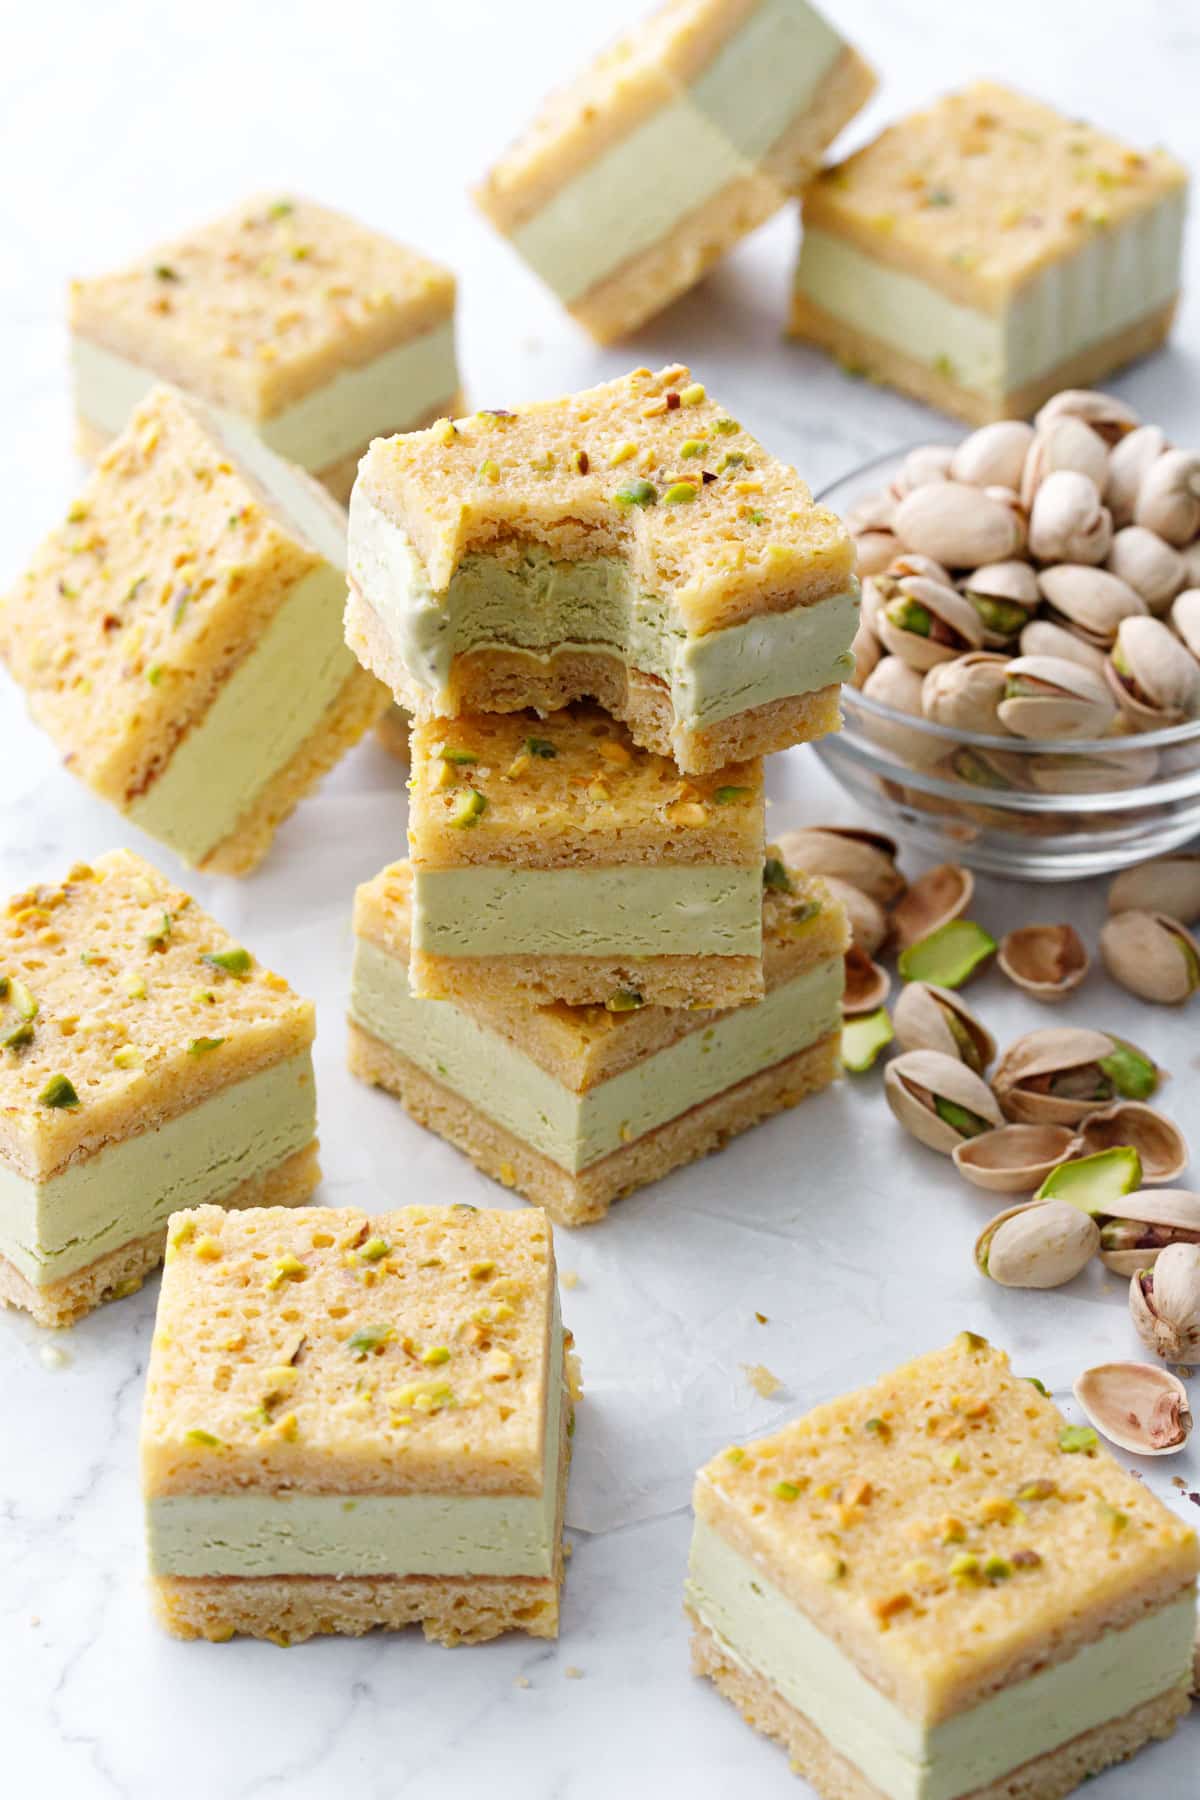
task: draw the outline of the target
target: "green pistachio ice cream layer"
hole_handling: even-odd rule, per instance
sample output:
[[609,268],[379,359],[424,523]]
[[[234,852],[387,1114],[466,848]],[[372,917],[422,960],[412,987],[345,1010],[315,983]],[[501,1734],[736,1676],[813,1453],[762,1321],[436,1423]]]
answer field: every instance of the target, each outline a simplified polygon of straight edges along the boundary
[[530,543],[515,560],[476,552],[464,558],[443,595],[436,592],[407,534],[374,504],[359,482],[350,503],[350,571],[358,587],[385,627],[411,680],[439,711],[451,711],[449,685],[454,658],[472,651],[518,652],[545,663],[560,651],[613,655],[668,686],[676,717],[690,729],[701,730],[748,709],[838,683],[854,671],[849,648],[858,624],[858,584],[814,604],[769,613],[702,635],[691,635],[661,597],[636,590],[625,561],[610,557],[575,563],[555,559],[544,547]]
[[672,1044],[580,1094],[564,1086],[506,1038],[486,1028],[449,1001],[423,1001],[410,995],[407,965],[362,938],[356,947],[350,1014],[357,1026],[397,1051],[559,1167],[575,1174],[692,1108],[809,1046],[839,1025],[844,967],[836,958],[776,987],[759,1003],[726,1012]]

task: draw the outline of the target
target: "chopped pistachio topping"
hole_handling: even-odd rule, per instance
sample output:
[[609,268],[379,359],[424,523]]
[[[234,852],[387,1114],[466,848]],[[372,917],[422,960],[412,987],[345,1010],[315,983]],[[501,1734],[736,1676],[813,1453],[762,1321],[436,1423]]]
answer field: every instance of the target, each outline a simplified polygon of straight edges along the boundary
[[1039,1377],[1023,1377],[1030,1385],[1034,1386],[1039,1393],[1046,1397],[1050,1397],[1050,1391],[1044,1382]]
[[745,1450],[739,1446],[733,1446],[726,1450],[725,1455],[725,1460],[734,1465],[740,1464],[745,1459]]
[[873,1417],[865,1421],[864,1430],[878,1438],[882,1441],[886,1441],[891,1435],[891,1428],[883,1418]]
[[221,1440],[207,1430],[198,1427],[188,1429],[184,1435],[185,1442],[194,1445],[211,1448],[221,1447]]
[[347,1340],[347,1349],[360,1361],[365,1360],[368,1356],[381,1354],[387,1343],[393,1339],[395,1334],[392,1326],[367,1326],[359,1329]]
[[151,949],[157,951],[165,951],[167,942],[171,935],[173,927],[173,919],[170,912],[164,911],[161,916],[161,922],[155,929],[146,934],[146,942]]
[[308,1275],[308,1267],[292,1254],[288,1253],[278,1260],[273,1273],[268,1282],[268,1287],[273,1290],[280,1288],[286,1281],[303,1281]]
[[794,891],[792,883],[785,866],[779,858],[772,857],[765,860],[763,874],[763,885],[766,890],[775,892],[790,893]]
[[558,753],[556,746],[549,740],[534,736],[525,739],[525,747],[529,754],[544,759],[552,759],[557,757]]
[[470,1265],[468,1272],[471,1279],[477,1281],[483,1281],[495,1272],[495,1262],[489,1259],[484,1259],[475,1262]]
[[747,786],[723,785],[714,789],[712,798],[718,804],[731,804],[750,794],[752,790]]
[[368,1262],[375,1262],[381,1260],[388,1254],[390,1247],[389,1241],[380,1236],[373,1236],[364,1243],[359,1252],[360,1258]]
[[50,1077],[39,1096],[39,1103],[49,1108],[72,1108],[82,1104],[72,1083],[65,1075],[59,1073]]
[[22,1020],[31,1021],[38,1015],[39,1003],[24,982],[14,976],[8,983],[8,995]]
[[688,438],[681,444],[679,453],[682,459],[692,459],[702,455],[706,447],[705,440],[694,438]]
[[215,1037],[201,1036],[190,1041],[187,1047],[189,1055],[200,1055],[214,1050],[226,1042],[225,1037]]
[[239,947],[222,952],[206,953],[200,959],[205,963],[232,976],[239,977],[248,974],[252,964],[252,958],[249,952],[243,948]]
[[450,1360],[451,1353],[448,1347],[441,1345],[429,1347],[421,1353],[420,1361],[427,1366],[441,1366]]
[[736,434],[741,428],[738,422],[728,417],[723,417],[713,422],[712,429],[715,433],[722,435],[729,435]]
[[772,1489],[772,1493],[775,1497],[784,1501],[791,1502],[799,1498],[801,1490],[796,1484],[786,1480],[780,1480],[775,1483]]
[[473,787],[460,797],[449,819],[450,825],[462,829],[472,828],[476,825],[487,807],[487,797],[481,792]]
[[679,394],[679,401],[682,406],[694,406],[703,403],[706,397],[706,390],[702,383],[693,383],[681,390]]
[[698,491],[694,483],[682,481],[670,485],[665,491],[662,497],[664,504],[687,504],[694,501]]
[[501,472],[498,464],[493,459],[485,459],[479,466],[476,480],[493,484],[499,481]]
[[613,1013],[621,1013],[640,1009],[645,1004],[644,997],[639,993],[633,990],[618,990],[604,1001],[606,1010]]
[[638,479],[616,490],[612,497],[614,504],[625,508],[636,506],[644,508],[656,504],[658,497],[657,489],[649,480]]
[[32,1024],[28,1021],[21,1021],[0,1039],[0,1047],[8,1049],[15,1049],[23,1046],[33,1041],[34,1033]]
[[1065,1425],[1059,1435],[1059,1448],[1067,1454],[1079,1453],[1091,1454],[1098,1446],[1098,1435],[1091,1426]]

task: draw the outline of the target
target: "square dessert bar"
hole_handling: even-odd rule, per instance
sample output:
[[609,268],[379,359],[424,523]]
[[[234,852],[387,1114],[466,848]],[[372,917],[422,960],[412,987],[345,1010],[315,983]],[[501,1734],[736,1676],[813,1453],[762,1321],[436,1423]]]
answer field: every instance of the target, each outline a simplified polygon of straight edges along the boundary
[[945,1349],[924,1355],[866,1388],[819,1407],[770,1437],[719,1454],[698,1474],[687,1605],[694,1626],[693,1665],[737,1705],[749,1723],[786,1746],[795,1767],[829,1800],[1053,1800],[1153,1738],[1166,1737],[1188,1708],[1199,1557],[1196,1536],[1104,1451],[1091,1427],[1070,1426],[1034,1383],[1012,1376],[1007,1356],[970,1332]]
[[70,321],[80,448],[89,458],[124,427],[129,415],[157,380],[170,381],[238,423],[280,456],[315,474],[344,504],[360,457],[374,435],[417,427],[455,407],[459,389],[453,333],[455,282],[449,271],[335,211],[296,197],[255,198],[226,217],[149,251],[134,267],[71,284]]
[[808,180],[829,143],[872,94],[876,80],[866,64],[807,0],[672,0],[608,49],[568,87],[552,96],[475,192],[479,207],[580,323],[601,343],[628,333],[694,284],[710,265],[777,210]]
[[649,1002],[667,1006],[730,1006],[762,995],[763,769],[757,758],[706,776],[682,777],[671,760],[635,746],[626,727],[588,704],[546,716],[516,713],[420,721],[413,727],[409,835],[413,888],[411,981],[415,995],[467,999],[479,995],[631,1008]]
[[827,1086],[838,1073],[846,922],[841,906],[821,887],[770,856],[766,864],[763,909],[765,999],[727,1011],[707,1012],[628,1004],[628,1009],[532,1003],[467,989],[453,1001],[423,1001],[410,993],[411,871],[400,862],[357,890],[355,913],[356,952],[349,1015],[349,1063],[353,1074],[396,1095],[417,1122],[459,1148],[485,1173],[541,1205],[558,1222],[575,1226],[602,1218],[611,1202],[724,1145],[729,1139]]
[[149,1369],[142,1432],[142,1466],[152,1592],[161,1622],[177,1636],[224,1640],[242,1633],[287,1644],[321,1633],[357,1634],[421,1622],[427,1638],[449,1645],[482,1641],[514,1629],[542,1638],[557,1636],[563,1562],[561,1536],[577,1364],[560,1321],[551,1231],[542,1213],[412,1206],[372,1216],[350,1209],[224,1211],[204,1206],[173,1216]]
[[311,1048],[315,1010],[151,866],[124,850],[73,867],[63,884],[39,886],[8,901],[0,917],[0,1303],[27,1310],[43,1326],[68,1326],[104,1301],[134,1292],[162,1257],[169,1214],[179,1206],[211,1201],[228,1208],[303,1203],[319,1180]]
[[417,718],[534,709],[545,712],[588,696],[628,724],[634,741],[694,774],[788,746],[837,728],[839,683],[849,674],[858,603],[853,544],[839,519],[816,505],[794,470],[770,455],[678,364],[653,374],[644,368],[595,388],[511,412],[486,412],[371,445],[351,498],[347,642]]
[[345,516],[322,488],[246,434],[235,443],[214,415],[165,385],[151,392],[102,459],[61,525],[42,543],[22,581],[0,602],[0,655],[25,693],[31,714],[57,743],[69,769],[145,831],[201,869],[244,875],[265,856],[277,828],[298,802],[378,718],[387,704],[387,691],[359,668],[342,641]]
[[1187,178],[1184,168],[1160,149],[1144,153],[1006,87],[980,81],[887,128],[868,146],[824,170],[803,195],[804,227],[791,320],[792,333],[824,346],[850,367],[975,423],[1030,414],[1059,388],[1089,385],[1166,340],[1178,299]]

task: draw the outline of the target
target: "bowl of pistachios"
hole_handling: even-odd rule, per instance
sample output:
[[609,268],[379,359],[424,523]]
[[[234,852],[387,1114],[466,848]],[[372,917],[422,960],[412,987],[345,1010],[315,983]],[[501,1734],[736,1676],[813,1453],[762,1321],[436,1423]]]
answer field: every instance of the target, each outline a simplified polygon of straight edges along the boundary
[[1052,881],[1105,873],[1176,847],[1200,832],[1200,452],[1173,447],[1160,426],[1143,422],[1124,402],[1103,393],[1069,389],[1049,400],[1032,422],[1004,421],[982,427],[955,443],[924,444],[874,460],[841,479],[819,497],[845,518],[856,540],[864,596],[852,681],[844,691],[844,728],[815,747],[843,787],[921,848],[997,874]]

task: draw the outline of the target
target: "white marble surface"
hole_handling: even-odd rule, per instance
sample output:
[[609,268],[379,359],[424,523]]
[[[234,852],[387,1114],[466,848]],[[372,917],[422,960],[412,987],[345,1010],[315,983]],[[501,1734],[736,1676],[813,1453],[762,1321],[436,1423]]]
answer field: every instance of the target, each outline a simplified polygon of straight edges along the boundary
[[[1029,1296],[984,1287],[969,1252],[988,1205],[895,1129],[873,1077],[838,1089],[620,1208],[605,1226],[560,1236],[560,1260],[580,1281],[564,1298],[587,1370],[569,1509],[573,1545],[561,1641],[444,1652],[414,1635],[298,1647],[177,1645],[153,1629],[143,1590],[135,1438],[155,1286],[51,1343],[21,1316],[0,1316],[0,1723],[6,1791],[174,1800],[491,1795],[566,1800],[676,1792],[717,1800],[747,1783],[762,1797],[800,1793],[780,1756],[689,1674],[680,1598],[693,1467],[728,1437],[755,1432],[969,1326],[991,1335],[1063,1397],[1086,1363],[1138,1352],[1118,1284],[1095,1271],[1064,1292]],[[0,25],[0,580],[15,573],[78,479],[69,446],[61,297],[68,272],[99,270],[259,186],[311,190],[446,258],[463,274],[462,354],[472,396],[499,405],[581,384],[635,362],[690,358],[703,378],[816,484],[934,424],[915,406],[858,384],[777,335],[795,224],[780,220],[630,347],[592,349],[472,213],[462,191],[548,83],[637,6],[627,0],[600,13],[554,0],[259,5],[43,0]],[[326,1200],[381,1206],[421,1196],[505,1204],[505,1198],[341,1068],[350,889],[403,847],[403,779],[374,745],[364,745],[289,825],[257,878],[195,884],[203,903],[320,1002],[319,1074]],[[1200,24],[1177,0],[946,7],[935,0],[846,0],[832,9],[886,74],[886,90],[859,129],[976,72],[1004,74],[1194,162],[1200,145]],[[6,685],[0,693],[0,892],[136,835],[71,782]],[[1110,1026],[1142,1042],[1176,1072],[1164,1104],[1199,1125],[1195,1023],[1123,1000],[1095,975],[1060,1017]],[[1188,301],[1174,349],[1117,384],[1184,441],[1200,438],[1200,311]],[[1096,1800],[1194,1795],[1200,1730],[1194,1722],[1171,1743],[1102,1778]],[[1021,918],[1073,916],[1094,939],[1100,893],[984,885],[978,914],[995,929]],[[849,819],[851,810],[805,752],[773,766],[774,821]],[[1042,1021],[991,973],[971,993],[1002,1040]],[[1194,1453],[1142,1471],[1173,1505],[1200,1522],[1169,1476],[1200,1486],[1200,1459]],[[751,1392],[739,1365],[762,1360],[786,1383],[771,1403]]]

